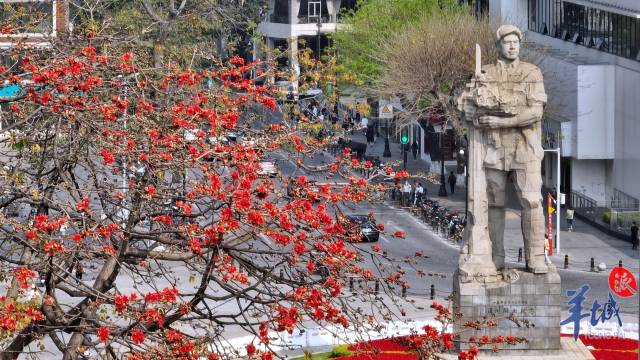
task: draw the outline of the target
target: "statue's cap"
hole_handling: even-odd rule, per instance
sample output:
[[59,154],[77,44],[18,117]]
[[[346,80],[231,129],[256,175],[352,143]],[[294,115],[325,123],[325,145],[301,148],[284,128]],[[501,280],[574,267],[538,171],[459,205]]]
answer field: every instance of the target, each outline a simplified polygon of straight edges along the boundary
[[522,40],[523,36],[521,30],[517,27],[513,25],[502,25],[497,29],[496,36],[496,42],[500,42],[505,36],[512,34],[514,34],[518,36],[519,40]]

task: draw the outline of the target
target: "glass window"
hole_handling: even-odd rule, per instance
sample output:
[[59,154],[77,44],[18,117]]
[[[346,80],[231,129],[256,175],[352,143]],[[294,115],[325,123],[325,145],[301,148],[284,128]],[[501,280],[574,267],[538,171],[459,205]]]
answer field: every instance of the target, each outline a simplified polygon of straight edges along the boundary
[[529,0],[528,12],[529,20],[529,30],[558,38],[620,56],[640,61],[640,19],[620,14],[560,0]]

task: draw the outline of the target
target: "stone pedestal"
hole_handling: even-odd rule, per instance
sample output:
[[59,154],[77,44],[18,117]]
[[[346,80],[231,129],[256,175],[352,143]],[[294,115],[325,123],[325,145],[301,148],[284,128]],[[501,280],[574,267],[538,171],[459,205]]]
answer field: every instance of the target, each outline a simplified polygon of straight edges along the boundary
[[[504,343],[499,346],[502,353],[520,353],[526,350],[541,352],[557,352],[560,348],[561,284],[560,277],[555,268],[546,274],[538,274],[512,269],[499,272],[498,281],[486,283],[474,282],[462,282],[457,272],[454,276],[454,312],[463,315],[455,322],[455,332],[460,334],[459,350],[466,350],[469,346],[468,340],[472,335],[477,339],[484,335],[491,337],[500,336],[513,336],[526,338],[528,342],[512,345]],[[462,326],[469,320],[475,321],[494,320],[498,326],[473,330]]]

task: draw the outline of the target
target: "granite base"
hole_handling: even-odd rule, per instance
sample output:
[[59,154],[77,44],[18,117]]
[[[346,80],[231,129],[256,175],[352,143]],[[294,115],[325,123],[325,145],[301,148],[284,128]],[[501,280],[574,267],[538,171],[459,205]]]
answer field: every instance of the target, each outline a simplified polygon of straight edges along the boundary
[[[560,350],[561,292],[560,276],[555,269],[546,274],[535,274],[519,270],[511,269],[500,273],[496,282],[486,283],[473,282],[461,283],[457,273],[454,276],[454,313],[461,315],[454,323],[455,332],[460,334],[459,350],[469,349],[469,339],[472,335],[477,339],[485,335],[492,338],[498,336],[524,338],[528,341],[512,345],[505,343],[495,345],[503,352],[516,354],[524,350],[551,351]],[[478,321],[482,323],[492,319],[497,326],[486,327],[476,330],[463,326],[469,321]]]

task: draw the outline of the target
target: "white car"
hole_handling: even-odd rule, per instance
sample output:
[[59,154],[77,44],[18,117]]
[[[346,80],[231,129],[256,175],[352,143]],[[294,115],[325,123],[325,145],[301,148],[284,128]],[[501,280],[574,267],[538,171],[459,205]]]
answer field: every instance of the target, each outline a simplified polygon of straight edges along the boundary
[[260,168],[257,172],[258,175],[262,176],[275,177],[278,173],[278,171],[275,163],[271,161],[263,161],[261,162],[260,163]]

